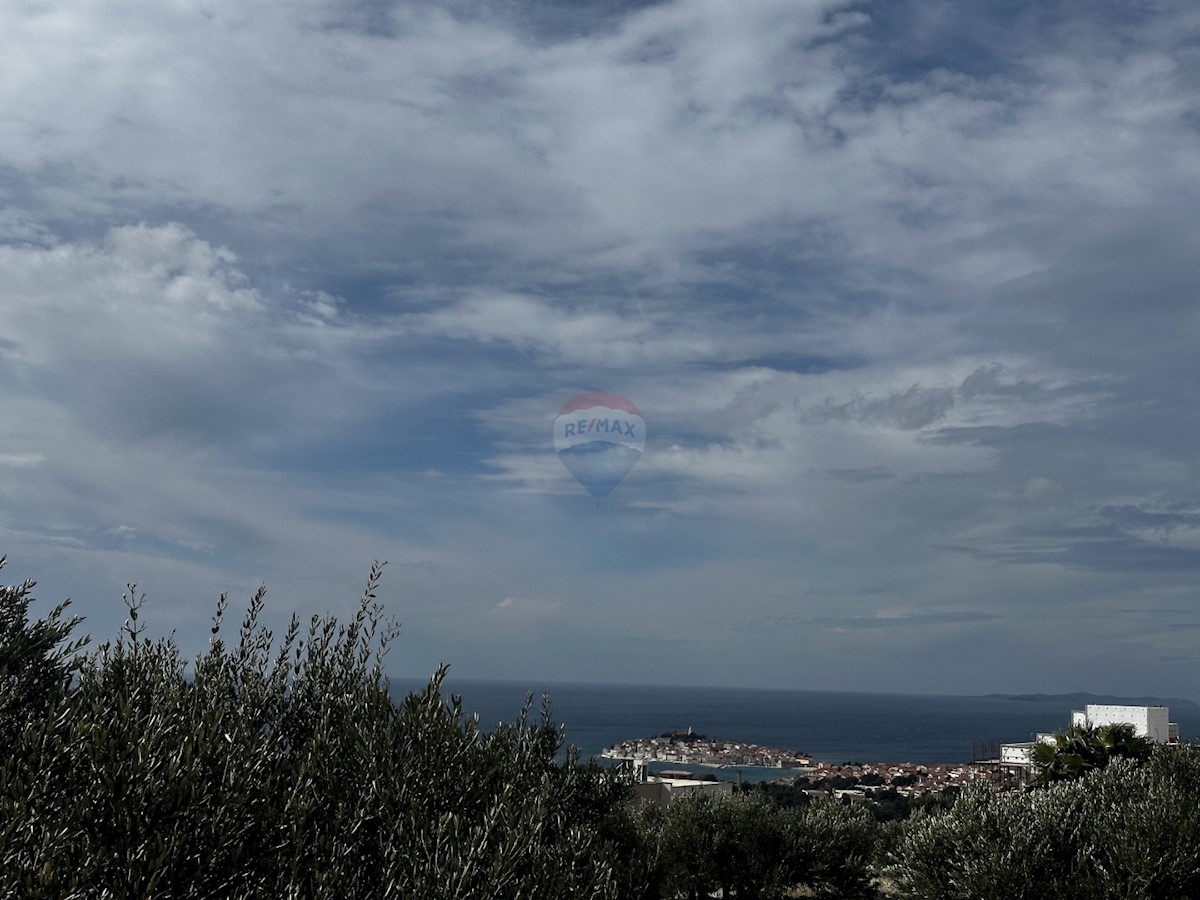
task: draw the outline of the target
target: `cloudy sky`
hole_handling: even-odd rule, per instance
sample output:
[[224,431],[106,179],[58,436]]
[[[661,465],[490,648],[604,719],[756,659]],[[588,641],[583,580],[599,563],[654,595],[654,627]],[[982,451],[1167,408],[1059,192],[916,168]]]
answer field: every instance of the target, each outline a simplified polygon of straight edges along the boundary
[[[426,675],[444,660],[462,677],[940,692],[1084,690],[1200,697],[1200,276],[1200,7],[1191,0],[967,0],[633,0],[205,0],[13,0],[0,5],[0,545],[6,582],[35,578],[43,607],[68,595],[96,638],[110,637],[124,617],[123,585],[138,582],[151,631],[201,649],[220,592],[240,603],[265,581],[273,618],[353,610],[373,559],[389,561],[380,598],[404,626],[388,660],[394,676]],[[598,506],[555,458],[550,426],[565,401],[586,390],[616,391],[636,402],[648,423],[645,456],[620,486]]]

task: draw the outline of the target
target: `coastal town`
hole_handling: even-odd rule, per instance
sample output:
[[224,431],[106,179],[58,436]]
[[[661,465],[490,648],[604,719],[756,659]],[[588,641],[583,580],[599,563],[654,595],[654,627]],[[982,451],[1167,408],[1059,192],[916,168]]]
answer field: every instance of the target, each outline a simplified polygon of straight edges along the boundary
[[911,797],[981,782],[1002,788],[1016,786],[1017,778],[1012,767],[998,764],[995,760],[971,763],[878,763],[813,761],[809,754],[745,742],[712,739],[687,729],[652,737],[627,740],[602,750],[601,757],[613,760],[627,760],[640,765],[659,763],[696,767],[702,771],[664,770],[658,774],[681,780],[716,780],[716,774],[702,772],[704,768],[740,770],[757,768],[796,770],[773,779],[776,783],[791,784],[815,793],[827,793],[851,803],[888,790]]
[[904,796],[915,796],[927,793],[934,793],[978,783],[1000,788],[1015,787],[1019,784],[1018,774],[1013,768],[992,763],[937,763],[925,764],[903,763],[850,763],[838,765],[822,762],[806,769],[794,778],[779,779],[825,793],[833,794],[837,799],[848,798],[849,802],[893,790]]

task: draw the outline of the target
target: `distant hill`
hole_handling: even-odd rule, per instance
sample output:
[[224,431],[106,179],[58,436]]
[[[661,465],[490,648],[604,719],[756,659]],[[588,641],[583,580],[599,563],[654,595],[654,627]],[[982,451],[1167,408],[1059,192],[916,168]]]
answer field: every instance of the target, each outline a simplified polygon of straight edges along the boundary
[[985,699],[1030,702],[1070,702],[1081,706],[1093,704],[1181,707],[1197,707],[1193,701],[1181,698],[1139,697],[1124,697],[1109,695],[1101,695],[1083,692],[1052,694],[1037,693],[1025,694],[1008,694],[994,693],[979,696]]

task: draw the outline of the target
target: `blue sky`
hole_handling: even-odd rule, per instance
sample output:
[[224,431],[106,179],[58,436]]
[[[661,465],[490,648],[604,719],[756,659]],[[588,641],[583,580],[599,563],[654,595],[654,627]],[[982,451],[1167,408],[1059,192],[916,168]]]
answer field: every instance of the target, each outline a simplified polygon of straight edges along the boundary
[[[352,610],[372,559],[389,560],[380,598],[404,626],[388,661],[395,676],[426,675],[445,660],[459,676],[930,692],[1085,691],[1200,696],[1200,428],[1194,406],[1200,375],[1200,9],[1192,2],[595,2],[186,2],[21,0],[0,6],[0,538],[8,581],[36,578],[43,601],[70,596],[98,639],[119,626],[126,581],[147,592],[150,629],[199,650],[220,591],[242,599],[265,581],[273,618]],[[587,389],[620,392],[642,409],[649,437],[640,464],[599,508],[555,458],[550,427],[563,402]]]

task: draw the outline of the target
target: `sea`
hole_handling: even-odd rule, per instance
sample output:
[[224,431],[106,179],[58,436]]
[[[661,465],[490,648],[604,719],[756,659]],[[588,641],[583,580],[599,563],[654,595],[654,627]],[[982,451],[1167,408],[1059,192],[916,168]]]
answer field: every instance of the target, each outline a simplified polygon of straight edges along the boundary
[[[1079,699],[1005,699],[994,696],[918,695],[709,687],[651,686],[468,680],[447,677],[442,696],[461,695],[465,712],[478,714],[483,728],[515,720],[528,697],[532,697],[531,717],[537,717],[544,696],[549,702],[553,721],[564,729],[566,745],[578,747],[583,758],[598,757],[604,748],[628,740],[688,729],[713,739],[746,742],[808,754],[817,762],[961,763],[997,756],[999,743],[1032,740],[1035,734],[1067,727],[1071,710],[1084,705]],[[1182,740],[1200,738],[1200,705],[1171,705],[1170,720],[1179,723]],[[735,771],[690,767],[729,780],[762,780],[786,774],[783,770],[764,769]],[[394,694],[424,687],[424,682],[392,680]],[[654,768],[685,768],[671,762]]]

